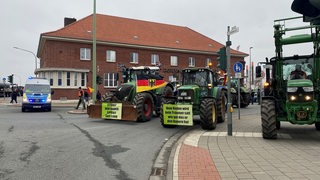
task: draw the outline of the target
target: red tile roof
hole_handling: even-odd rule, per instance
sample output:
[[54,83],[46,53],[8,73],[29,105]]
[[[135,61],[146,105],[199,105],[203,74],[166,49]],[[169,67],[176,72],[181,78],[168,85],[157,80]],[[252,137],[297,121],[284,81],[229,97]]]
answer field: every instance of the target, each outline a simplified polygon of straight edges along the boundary
[[[135,45],[151,47],[175,49],[196,51],[216,53],[223,45],[187,27],[145,21],[126,18],[97,14],[96,17],[96,39],[103,42]],[[46,36],[62,38],[68,38],[86,40],[92,40],[93,14],[86,17],[55,31],[44,33],[41,36]],[[232,49],[230,54],[241,56],[247,56],[247,54]]]

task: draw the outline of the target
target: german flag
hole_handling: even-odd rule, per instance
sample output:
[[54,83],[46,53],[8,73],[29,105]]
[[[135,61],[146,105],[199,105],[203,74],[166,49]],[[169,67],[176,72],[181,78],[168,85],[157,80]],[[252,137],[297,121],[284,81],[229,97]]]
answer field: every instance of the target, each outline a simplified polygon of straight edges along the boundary
[[137,84],[136,92],[140,92],[153,90],[159,88],[166,86],[167,82],[163,80],[153,79],[145,79],[141,80],[137,80],[136,84]]

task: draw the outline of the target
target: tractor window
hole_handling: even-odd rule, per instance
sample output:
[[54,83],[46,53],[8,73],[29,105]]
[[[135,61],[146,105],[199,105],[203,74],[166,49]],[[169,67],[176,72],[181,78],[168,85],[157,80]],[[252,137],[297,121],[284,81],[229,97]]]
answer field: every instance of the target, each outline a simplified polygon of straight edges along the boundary
[[[312,75],[313,63],[313,59],[291,59],[289,60],[284,60],[283,63],[283,80],[298,79],[302,79],[304,78],[311,79]],[[296,76],[292,76],[294,75],[296,71],[302,71],[301,74],[305,74],[298,77]]]
[[183,78],[184,76],[183,83],[184,85],[188,85],[195,84],[201,86],[207,86],[209,82],[212,83],[212,76],[209,77],[208,74],[208,72],[204,71],[193,71],[189,72],[184,72]]

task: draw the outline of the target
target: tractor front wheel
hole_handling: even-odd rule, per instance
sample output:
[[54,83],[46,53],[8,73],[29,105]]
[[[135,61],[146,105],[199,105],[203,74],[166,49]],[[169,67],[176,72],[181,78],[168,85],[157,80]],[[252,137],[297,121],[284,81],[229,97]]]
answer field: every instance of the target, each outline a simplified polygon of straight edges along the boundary
[[227,95],[226,91],[222,90],[220,94],[220,98],[219,96],[218,99],[216,103],[217,111],[218,123],[221,123],[225,121],[225,117],[227,104]]
[[153,114],[154,104],[152,97],[149,93],[137,93],[134,99],[134,105],[136,105],[137,113],[138,116],[137,119],[138,122],[145,122],[150,120]]
[[262,132],[263,138],[268,139],[276,139],[277,137],[277,126],[276,117],[275,102],[272,100],[262,100],[261,107],[261,112],[262,128]]
[[216,128],[217,121],[216,104],[215,100],[212,98],[206,98],[208,99],[203,99],[200,106],[200,117],[201,125],[202,129],[207,130],[212,130]]

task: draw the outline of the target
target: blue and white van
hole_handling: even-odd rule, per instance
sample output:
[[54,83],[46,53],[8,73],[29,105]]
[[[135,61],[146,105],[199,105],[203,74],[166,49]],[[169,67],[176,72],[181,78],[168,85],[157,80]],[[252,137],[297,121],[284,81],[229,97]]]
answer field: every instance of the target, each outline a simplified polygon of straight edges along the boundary
[[47,79],[34,77],[31,77],[27,79],[23,93],[22,108],[22,112],[24,112],[27,110],[42,110],[51,111],[51,90],[49,81]]

